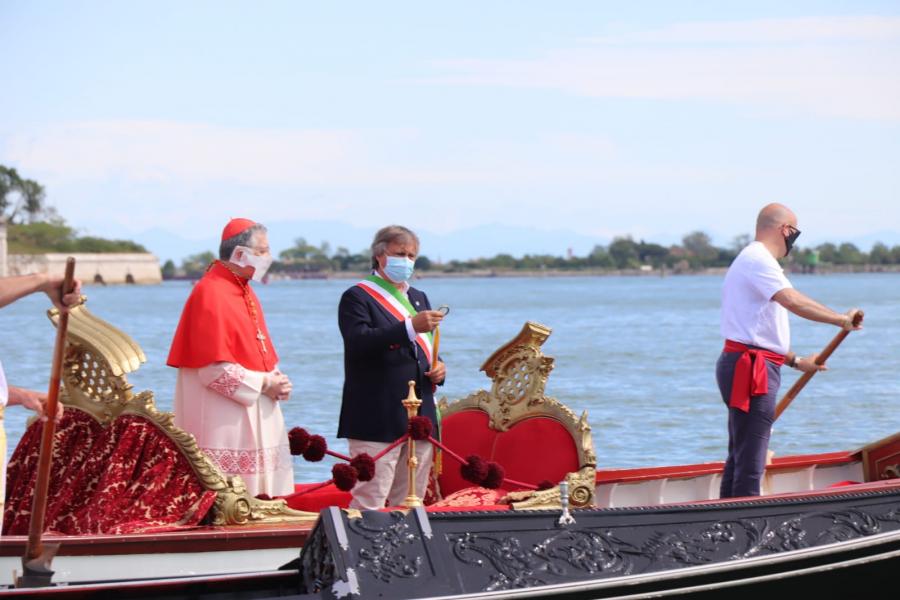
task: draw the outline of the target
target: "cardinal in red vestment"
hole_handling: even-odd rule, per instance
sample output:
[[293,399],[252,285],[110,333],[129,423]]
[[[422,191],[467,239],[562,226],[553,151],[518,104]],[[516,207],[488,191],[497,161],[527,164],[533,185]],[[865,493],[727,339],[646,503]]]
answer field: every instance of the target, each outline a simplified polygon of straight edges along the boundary
[[281,496],[293,492],[293,467],[280,402],[288,400],[292,387],[289,378],[278,369],[278,356],[270,338],[261,305],[249,281],[261,281],[272,261],[266,227],[251,220],[239,218],[230,221],[223,230],[218,257],[194,287],[186,303],[171,346],[167,364],[178,369],[174,408],[176,425],[193,434],[199,446],[226,476],[240,476],[251,495]]

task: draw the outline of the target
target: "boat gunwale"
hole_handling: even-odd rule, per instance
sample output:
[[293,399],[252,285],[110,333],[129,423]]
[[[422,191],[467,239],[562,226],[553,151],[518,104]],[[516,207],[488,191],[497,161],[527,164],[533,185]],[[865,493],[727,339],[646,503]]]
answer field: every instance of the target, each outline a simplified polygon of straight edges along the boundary
[[[721,473],[724,467],[724,461],[683,465],[603,469],[596,469],[596,484],[629,483],[666,479],[699,477]],[[830,466],[844,464],[851,464],[861,460],[858,451],[841,451],[809,455],[797,455],[774,458],[772,464],[766,466],[766,472],[791,471],[816,466]]]
[[[63,535],[45,534],[42,538],[44,543],[61,544],[57,555],[66,556],[137,554],[159,554],[292,548],[299,548],[307,541],[314,523],[304,524],[223,526],[212,526],[183,531],[154,533],[78,535]],[[22,556],[28,539],[27,535],[0,536],[0,557]]]

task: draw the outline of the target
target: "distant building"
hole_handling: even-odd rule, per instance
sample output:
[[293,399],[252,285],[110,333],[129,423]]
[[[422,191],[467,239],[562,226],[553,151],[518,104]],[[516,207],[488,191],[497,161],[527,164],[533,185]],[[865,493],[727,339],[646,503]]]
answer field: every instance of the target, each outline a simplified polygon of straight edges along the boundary
[[66,260],[70,255],[76,259],[75,276],[85,284],[157,284],[162,281],[160,264],[157,257],[148,253],[50,253],[30,255],[8,255],[7,270],[9,275],[21,275],[40,272],[41,273],[64,274]]
[[0,216],[0,276],[22,275],[38,273],[64,274],[66,259],[71,255],[76,259],[76,277],[86,284],[121,284],[125,283],[142,284],[157,284],[161,282],[161,271],[158,258],[150,253],[83,253],[8,254],[6,221]]

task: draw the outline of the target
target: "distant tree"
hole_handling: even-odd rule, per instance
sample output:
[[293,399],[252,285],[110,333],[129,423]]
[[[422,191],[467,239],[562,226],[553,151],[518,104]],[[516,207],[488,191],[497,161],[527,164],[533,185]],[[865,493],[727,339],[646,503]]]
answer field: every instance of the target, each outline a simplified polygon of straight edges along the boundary
[[501,253],[492,258],[483,260],[484,267],[499,269],[512,269],[516,268],[518,261],[511,255],[507,253]]
[[668,249],[661,245],[653,243],[647,243],[642,239],[637,247],[640,262],[644,264],[650,264],[658,269],[663,264],[665,258],[668,253]]
[[187,277],[198,278],[203,275],[208,267],[216,258],[212,252],[207,251],[202,253],[192,255],[183,259],[181,267]]
[[162,276],[164,280],[172,279],[176,273],[176,267],[173,261],[169,258],[164,264],[161,270]]
[[604,245],[595,245],[592,251],[588,256],[586,261],[587,265],[594,267],[607,268],[615,268],[615,262]]
[[147,252],[145,247],[132,241],[126,240],[111,240],[90,236],[84,236],[74,240],[72,244],[72,251],[90,253],[109,253],[113,252],[134,253],[142,253]]
[[900,264],[900,245],[896,245],[892,247],[891,252],[892,264]]
[[[12,224],[35,222],[44,213],[46,195],[43,186],[35,181],[22,178],[15,169],[0,165],[0,216],[8,213],[7,219]],[[27,219],[22,217],[27,215]]]
[[718,249],[713,246],[710,236],[704,232],[700,231],[696,231],[684,236],[682,243],[683,246],[690,256],[695,257],[702,265],[707,265],[713,262],[718,256]]
[[735,236],[732,240],[730,248],[735,251],[735,255],[738,253],[752,241],[752,236],[748,234],[742,234]]
[[300,237],[295,240],[294,246],[283,251],[279,254],[279,258],[287,262],[296,261],[300,261],[315,257],[323,256],[322,251],[317,247],[307,243],[305,238]]
[[79,237],[74,230],[58,218],[53,222],[47,222],[39,221],[31,223],[10,225],[8,233],[9,249],[11,253],[35,254],[50,252],[94,252],[99,253],[122,252],[147,252],[144,247],[134,242],[125,240],[110,240],[91,236]]
[[620,269],[637,268],[640,266],[640,262],[637,245],[630,236],[615,238],[608,248],[608,251],[616,267]]
[[429,271],[432,267],[432,262],[426,255],[418,256],[415,262],[415,269],[421,271]]
[[865,263],[867,258],[853,243],[842,243],[838,249],[838,258],[837,262],[840,264],[857,265]]
[[879,243],[874,244],[869,254],[869,264],[875,264],[884,265],[893,263],[893,257],[890,249],[884,244],[879,242]]
[[825,243],[816,247],[816,249],[819,253],[819,257],[822,262],[829,263],[834,263],[838,262],[839,256],[837,247],[831,243]]

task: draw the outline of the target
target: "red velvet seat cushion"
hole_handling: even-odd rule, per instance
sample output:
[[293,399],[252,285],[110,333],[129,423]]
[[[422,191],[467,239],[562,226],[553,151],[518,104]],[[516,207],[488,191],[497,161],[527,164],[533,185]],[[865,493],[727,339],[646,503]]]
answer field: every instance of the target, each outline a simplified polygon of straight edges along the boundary
[[[507,431],[499,432],[489,427],[489,418],[486,412],[476,409],[468,409],[442,418],[442,443],[464,458],[474,454],[487,460],[499,463],[504,469],[507,478],[535,485],[546,479],[557,484],[567,473],[577,471],[581,468],[576,444],[568,430],[556,418],[536,416],[516,422]],[[445,499],[453,493],[471,488],[472,484],[462,478],[458,462],[446,456],[439,480],[441,493]]]
[[[442,442],[455,452],[465,458],[473,454],[489,460],[492,454],[494,441],[498,432],[488,426],[489,419],[486,412],[475,409],[459,411],[441,419],[441,434]],[[443,468],[439,480],[441,495],[445,498],[454,492],[473,486],[471,482],[466,481],[460,474],[459,463],[446,455],[443,459]]]
[[330,484],[321,488],[310,491],[305,491],[322,484],[317,483],[295,484],[295,493],[282,497],[287,503],[290,508],[311,512],[318,512],[322,509],[331,506],[336,506],[342,508],[347,508],[352,498],[351,493],[338,490],[334,484]]
[[568,472],[577,472],[580,468],[577,447],[568,430],[557,420],[547,417],[532,417],[516,423],[509,430],[498,435],[495,442],[492,459],[504,467],[506,478],[536,485],[543,480],[549,480],[555,484],[562,480]]
[[[215,502],[216,493],[204,489],[189,462],[174,443],[154,424],[141,416],[123,415],[105,428],[83,411],[68,408],[57,427],[45,520],[45,530],[69,535],[155,532],[175,530],[200,524]],[[35,421],[26,431],[13,454],[8,467],[3,532],[10,535],[27,535],[43,424]]]

